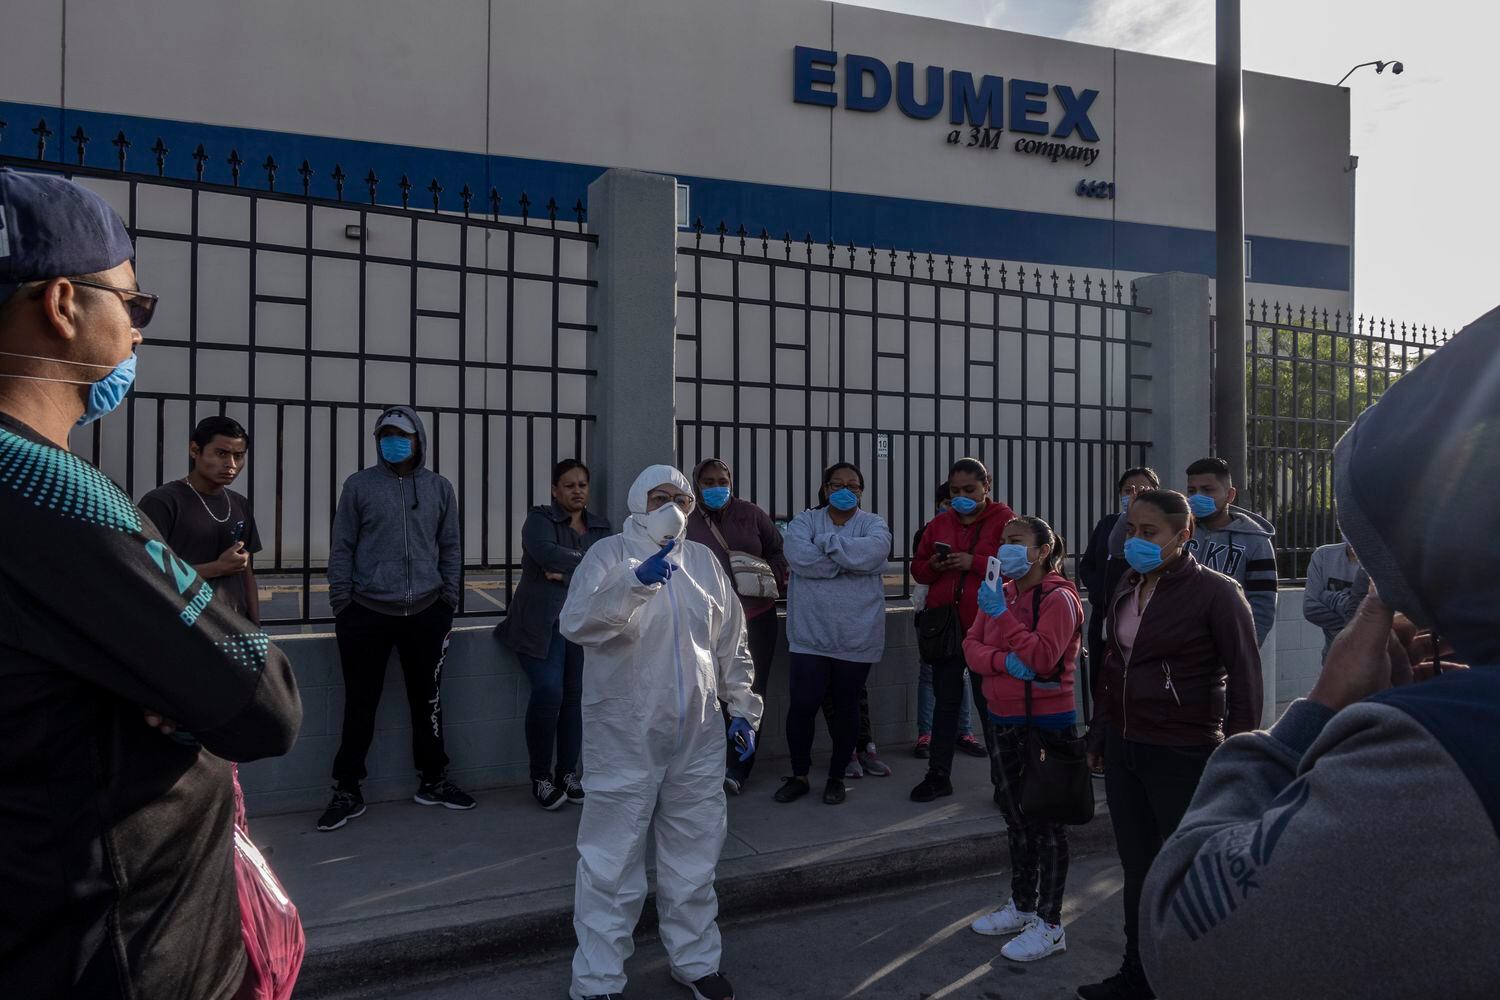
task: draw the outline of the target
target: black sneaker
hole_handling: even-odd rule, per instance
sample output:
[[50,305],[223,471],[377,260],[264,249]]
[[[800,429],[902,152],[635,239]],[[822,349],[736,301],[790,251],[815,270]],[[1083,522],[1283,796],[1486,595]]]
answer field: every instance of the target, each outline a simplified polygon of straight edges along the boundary
[[1143,972],[1126,964],[1114,975],[1099,983],[1082,986],[1077,989],[1076,996],[1081,1000],[1155,1000],[1156,996],[1145,977]]
[[939,797],[949,796],[953,795],[953,787],[948,776],[936,771],[929,771],[922,781],[910,792],[910,799],[915,802],[930,802]]
[[359,788],[348,790],[335,787],[330,804],[317,821],[317,830],[325,832],[335,830],[344,826],[348,820],[361,816],[367,810]]
[[790,776],[783,779],[781,787],[774,793],[774,800],[781,803],[789,803],[809,793],[810,789],[809,780],[805,777]]
[[585,800],[585,793],[580,781],[575,772],[567,772],[562,777],[560,783],[567,801],[571,803],[580,804]]
[[691,982],[681,978],[673,971],[673,978],[691,990],[695,1000],[734,1000],[734,989],[727,979],[720,973],[714,973]]
[[823,803],[833,805],[843,803],[846,799],[846,787],[841,779],[831,778],[826,781],[823,797]]
[[533,796],[541,807],[548,811],[556,810],[564,804],[567,800],[565,791],[554,784],[550,778],[532,779]]
[[426,806],[441,806],[454,810],[472,810],[478,803],[444,776],[431,781],[423,780],[414,798],[415,803]]

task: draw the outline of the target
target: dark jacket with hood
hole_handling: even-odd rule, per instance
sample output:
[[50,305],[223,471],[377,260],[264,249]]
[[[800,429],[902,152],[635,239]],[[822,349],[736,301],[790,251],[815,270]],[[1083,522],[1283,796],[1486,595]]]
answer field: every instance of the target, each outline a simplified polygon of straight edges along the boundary
[[1232,734],[1249,731],[1259,725],[1262,706],[1261,662],[1249,605],[1236,581],[1204,567],[1186,550],[1161,574],[1140,622],[1135,641],[1127,657],[1114,634],[1117,615],[1142,578],[1132,570],[1128,572],[1110,599],[1104,662],[1097,685],[1095,722],[1110,726],[1125,739],[1148,744],[1182,747],[1215,746]]
[[1500,925],[1500,770],[1494,765],[1500,738],[1500,590],[1493,558],[1500,550],[1500,309],[1478,320],[1393,385],[1339,441],[1333,460],[1340,528],[1385,602],[1452,642],[1457,660],[1471,665],[1427,682],[1390,689],[1337,712],[1309,700],[1295,702],[1271,730],[1231,738],[1210,760],[1191,807],[1153,865],[1141,899],[1142,955],[1152,984],[1162,997],[1251,998],[1341,996],[1367,998],[1492,997],[1500,980],[1500,949],[1494,948],[1494,929]]
[[[246,971],[232,847],[234,804],[229,763],[287,753],[297,735],[302,711],[290,664],[277,646],[166,546],[154,524],[100,471],[8,417],[0,418],[0,734],[0,997],[111,1000],[229,1000]],[[195,738],[166,736],[142,720],[145,709],[161,713]]]
[[[609,521],[600,515],[585,510],[585,532],[581,536],[572,529],[570,513],[555,502],[531,509],[522,527],[522,574],[504,618],[496,627],[495,636],[516,653],[536,659],[547,657],[555,627],[566,599],[573,572],[592,543],[613,534]],[[547,579],[548,572],[559,574],[564,578],[560,582]]]
[[[727,506],[719,511],[710,511],[701,500],[688,519],[687,538],[706,546],[716,555],[733,582],[729,550],[719,541],[710,525],[710,521],[732,549],[765,559],[770,565],[781,591],[785,593],[790,570],[783,551],[783,537],[768,514],[757,504],[732,496]],[[774,610],[775,598],[748,598],[741,596],[741,602],[747,620]],[[698,463],[693,472],[692,480],[696,488],[704,468],[713,460]]]
[[414,408],[405,405],[391,407],[381,414],[401,413],[417,428],[417,467],[402,477],[376,450],[377,464],[351,475],[344,483],[335,518],[327,572],[331,606],[337,615],[352,601],[380,613],[397,616],[416,615],[440,599],[456,610],[459,606],[462,560],[459,514],[455,492],[449,480],[426,468],[428,440],[424,425]]

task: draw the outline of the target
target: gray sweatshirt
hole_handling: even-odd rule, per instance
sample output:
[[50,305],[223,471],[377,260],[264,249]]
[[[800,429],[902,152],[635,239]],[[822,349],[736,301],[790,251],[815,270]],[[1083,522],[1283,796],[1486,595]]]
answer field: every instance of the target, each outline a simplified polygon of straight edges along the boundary
[[1230,516],[1228,524],[1220,528],[1210,528],[1200,521],[1196,523],[1194,535],[1185,546],[1204,566],[1234,578],[1244,590],[1255,620],[1257,642],[1263,645],[1276,620],[1278,578],[1273,544],[1274,528],[1265,518],[1231,504],[1227,509]]
[[819,655],[860,663],[877,663],[883,656],[885,640],[885,598],[883,573],[890,560],[892,535],[885,521],[877,515],[861,510],[842,528],[833,523],[827,509],[811,509],[797,516],[787,528],[784,550],[791,572],[788,595],[787,628],[789,651]]
[[1355,559],[1350,558],[1348,544],[1341,542],[1318,547],[1311,556],[1304,594],[1304,619],[1324,630],[1325,640],[1322,656],[1326,659],[1330,645],[1352,618],[1356,609],[1368,590],[1368,578]]
[[[1500,839],[1475,787],[1421,714],[1385,700],[1364,701],[1338,712],[1302,699],[1271,730],[1237,735],[1213,754],[1186,816],[1152,865],[1141,899],[1142,957],[1150,982],[1163,1000],[1325,998],[1493,997],[1500,978],[1500,950],[1494,947],[1494,928],[1500,925]],[[1442,680],[1396,690],[1404,694],[1462,684],[1474,670],[1446,675]]]
[[403,616],[420,613],[440,598],[456,610],[459,604],[462,557],[459,517],[455,492],[449,480],[424,467],[429,446],[424,424],[413,408],[397,405],[384,412],[400,412],[413,421],[418,433],[418,466],[403,477],[377,453],[377,464],[351,475],[344,483],[335,515],[327,573],[331,606],[336,615],[352,601],[383,614]]

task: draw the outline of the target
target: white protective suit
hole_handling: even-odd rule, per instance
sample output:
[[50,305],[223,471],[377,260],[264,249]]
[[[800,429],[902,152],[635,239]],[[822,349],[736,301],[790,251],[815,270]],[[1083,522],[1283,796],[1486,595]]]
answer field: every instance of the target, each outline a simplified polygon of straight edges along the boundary
[[572,998],[621,992],[625,984],[624,963],[634,949],[632,934],[648,891],[644,858],[648,828],[655,838],[659,933],[676,977],[691,982],[720,970],[721,947],[713,876],[728,829],[723,788],[725,731],[718,701],[727,701],[731,713],[758,727],[763,701],[751,688],[753,673],[742,608],[718,559],[705,547],[680,536],[669,560],[679,567],[666,584],[641,584],[634,572],[662,547],[643,526],[648,490],[669,483],[688,493],[692,485],[677,469],[662,465],[648,468],[636,480],[627,498],[632,514],[621,533],[592,545],[574,573],[560,620],[561,635],[585,648],[582,701],[584,805],[579,828],[574,924],[579,943],[573,962]]

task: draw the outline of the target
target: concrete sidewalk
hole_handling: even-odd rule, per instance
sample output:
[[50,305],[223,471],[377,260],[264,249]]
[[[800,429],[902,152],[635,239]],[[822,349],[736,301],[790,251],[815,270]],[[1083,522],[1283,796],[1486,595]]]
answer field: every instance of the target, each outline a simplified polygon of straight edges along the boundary
[[[479,808],[465,813],[417,806],[409,801],[371,804],[367,813],[337,832],[316,832],[315,813],[252,818],[249,830],[301,911],[309,949],[298,992],[299,998],[408,976],[434,966],[517,960],[572,945],[571,912],[579,806],[548,813],[537,807],[524,787],[479,792]],[[789,806],[774,802],[771,795],[788,769],[786,759],[763,758],[744,795],[729,800],[729,835],[718,870],[718,888],[724,916],[794,907],[891,886],[950,878],[964,870],[991,870],[1007,862],[1003,822],[991,799],[987,761],[961,756],[955,763],[955,796],[924,805],[910,802],[907,795],[926,767],[903,747],[888,751],[894,776],[850,781],[848,802],[830,808],[815,793]],[[1071,831],[1080,854],[1113,844],[1099,786],[1100,813],[1090,825]],[[654,907],[648,902],[641,929],[654,928]]]

